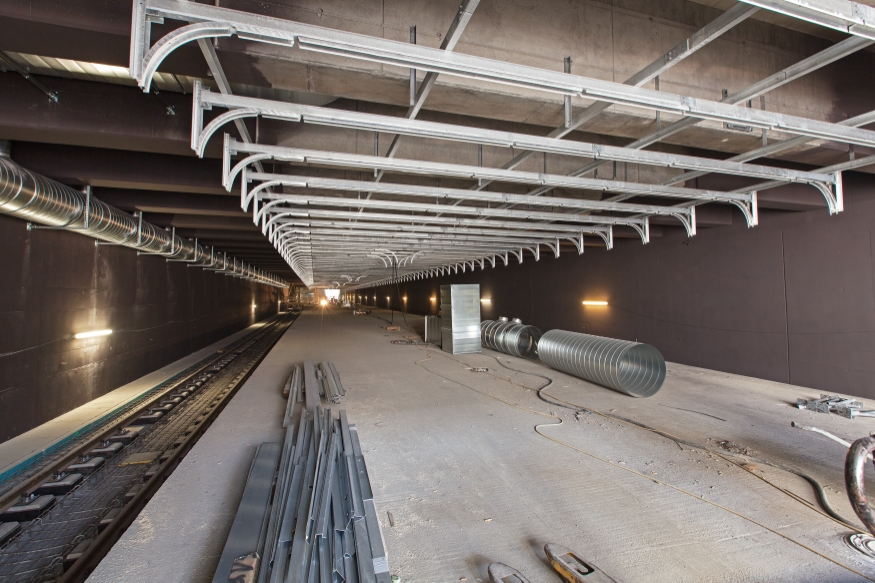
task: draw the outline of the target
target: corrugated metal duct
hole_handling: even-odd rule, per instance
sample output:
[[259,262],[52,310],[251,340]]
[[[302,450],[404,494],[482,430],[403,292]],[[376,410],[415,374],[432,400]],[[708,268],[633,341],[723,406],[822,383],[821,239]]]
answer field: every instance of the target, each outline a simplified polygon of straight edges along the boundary
[[215,270],[260,283],[281,288],[288,287],[288,283],[278,277],[231,258],[212,253],[203,247],[109,205],[87,194],[22,168],[9,158],[9,142],[0,141],[0,212],[38,224],[68,230],[106,242],[125,246],[149,253]]
[[543,335],[538,344],[538,354],[541,360],[550,367],[635,397],[651,397],[659,391],[666,378],[666,366],[664,358],[655,347],[645,344],[560,330],[550,330]]

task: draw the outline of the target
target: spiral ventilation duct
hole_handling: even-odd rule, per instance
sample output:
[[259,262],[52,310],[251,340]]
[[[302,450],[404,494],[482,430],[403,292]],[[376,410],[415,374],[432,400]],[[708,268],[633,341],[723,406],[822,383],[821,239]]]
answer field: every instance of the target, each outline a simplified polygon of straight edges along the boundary
[[651,345],[560,330],[550,330],[543,335],[539,342],[538,353],[541,360],[550,367],[635,397],[651,397],[659,391],[666,377],[666,366],[664,358],[658,350]]
[[495,321],[489,320],[481,322],[481,344],[487,348],[520,357],[532,356],[537,350],[538,342],[541,337],[541,332],[536,326],[524,325],[518,318],[509,321],[505,317]]
[[135,217],[94,198],[94,197],[22,168],[9,158],[9,142],[0,142],[0,212],[35,223],[76,232],[110,243],[134,248],[145,253],[153,254],[199,266],[283,289],[288,286],[287,282],[274,275],[255,268],[233,258],[221,257],[188,240]]

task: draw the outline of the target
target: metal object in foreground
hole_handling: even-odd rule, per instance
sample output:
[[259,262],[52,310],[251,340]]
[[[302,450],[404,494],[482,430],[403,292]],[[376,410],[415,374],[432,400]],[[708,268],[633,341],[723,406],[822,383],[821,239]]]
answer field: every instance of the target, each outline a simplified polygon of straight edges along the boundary
[[530,583],[528,579],[517,570],[505,564],[498,562],[490,564],[488,571],[491,583]]
[[436,315],[425,316],[425,324],[424,341],[439,346],[441,345],[441,317]]
[[875,515],[868,502],[865,491],[864,480],[865,466],[869,455],[875,452],[875,437],[870,436],[855,441],[851,446],[846,457],[845,468],[845,481],[849,500],[855,512],[869,531],[875,534]]
[[541,330],[534,326],[523,324],[519,319],[508,321],[505,317],[495,321],[488,320],[481,322],[481,344],[487,348],[515,356],[522,357],[533,356],[537,350],[538,342],[542,335]]
[[545,545],[545,552],[552,566],[567,583],[617,583],[615,579],[607,575],[596,566],[586,562],[569,549],[553,543]]
[[543,335],[538,344],[538,354],[542,361],[550,367],[635,397],[651,397],[659,391],[666,377],[666,363],[660,352],[652,346],[645,344],[560,330],[550,330]]

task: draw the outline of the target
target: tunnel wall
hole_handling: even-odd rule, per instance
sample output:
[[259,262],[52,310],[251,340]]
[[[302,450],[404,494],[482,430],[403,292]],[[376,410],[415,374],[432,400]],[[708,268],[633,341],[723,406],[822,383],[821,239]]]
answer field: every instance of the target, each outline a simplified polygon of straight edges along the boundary
[[[135,250],[119,246],[95,245],[96,240],[66,231],[42,229],[28,230],[26,222],[0,215],[0,346],[0,443],[278,312],[279,289],[150,256],[138,256]],[[85,340],[66,340],[72,333],[107,328],[115,330],[111,336]]]
[[[480,283],[482,297],[492,301],[481,305],[481,318],[518,317],[545,330],[557,328],[648,343],[658,348],[669,361],[810,387],[817,390],[875,398],[875,239],[875,180],[858,174],[846,176],[845,212],[830,217],[826,210],[788,213],[762,211],[759,226],[748,230],[738,219],[732,226],[703,230],[689,240],[678,228],[647,245],[631,240],[618,240],[613,250],[588,246],[582,256],[564,251],[558,260],[542,246],[539,262],[527,253],[522,264],[512,257],[508,268],[499,260],[496,266],[445,277],[402,283],[397,287],[359,290],[370,305],[386,308],[389,295],[396,310],[400,305],[399,296],[407,295],[407,310],[419,314],[437,314],[440,284]],[[608,307],[582,306],[582,300],[608,300]]]

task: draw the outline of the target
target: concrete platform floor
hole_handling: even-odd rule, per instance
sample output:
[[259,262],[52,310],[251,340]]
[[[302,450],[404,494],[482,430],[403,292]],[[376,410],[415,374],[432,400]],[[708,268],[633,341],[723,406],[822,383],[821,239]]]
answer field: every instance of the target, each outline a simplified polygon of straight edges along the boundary
[[[392,570],[404,582],[487,581],[487,565],[497,560],[518,568],[535,583],[561,581],[545,561],[543,545],[551,541],[572,548],[620,581],[843,582],[875,580],[875,567],[847,547],[841,538],[852,531],[788,495],[782,488],[814,504],[814,490],[802,478],[761,461],[802,469],[824,484],[832,504],[845,517],[853,517],[843,486],[844,448],[822,436],[790,427],[791,421],[818,426],[850,441],[875,429],[875,419],[850,420],[795,409],[795,398],[817,396],[818,391],[670,363],[668,378],[661,392],[647,400],[630,398],[529,361],[492,353],[452,356],[430,347],[390,343],[411,335],[396,312],[402,332],[386,332],[388,311],[360,317],[342,309],[309,309],[292,326],[89,579],[91,583],[210,581],[227,536],[257,443],[280,440],[284,404],[279,390],[293,365],[306,359],[334,361],[348,393],[341,404],[360,431]],[[540,400],[536,390],[548,382],[547,395],[597,412],[578,414]],[[718,456],[727,450],[747,449],[754,459],[743,469]],[[672,434],[676,441],[598,413],[625,418]],[[421,318],[406,317],[414,330],[421,330]],[[471,367],[488,367],[488,373],[472,372]],[[521,372],[504,369],[495,358]]]

